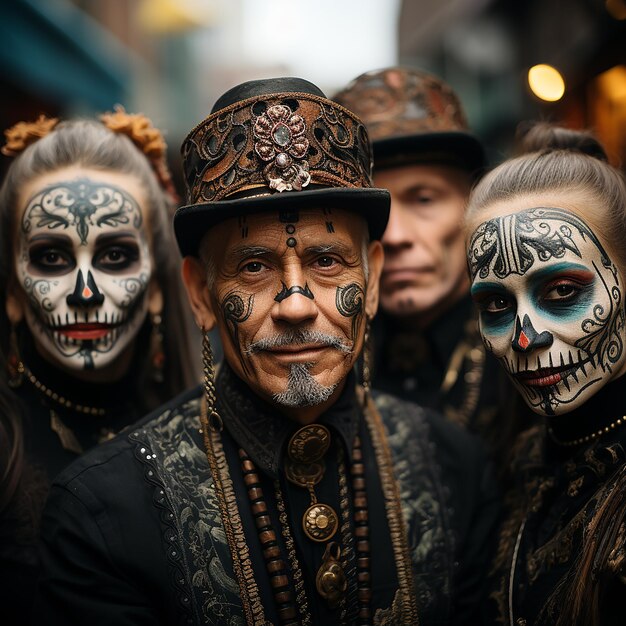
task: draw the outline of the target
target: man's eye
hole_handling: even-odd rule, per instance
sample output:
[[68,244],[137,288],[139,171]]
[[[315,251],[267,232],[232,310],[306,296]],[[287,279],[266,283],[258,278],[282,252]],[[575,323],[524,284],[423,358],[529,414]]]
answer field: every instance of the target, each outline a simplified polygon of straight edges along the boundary
[[263,264],[257,261],[253,261],[253,262],[246,263],[244,266],[244,270],[251,273],[256,273],[260,272],[263,268]]
[[431,190],[420,188],[417,189],[411,190],[407,193],[407,200],[412,203],[416,205],[427,205],[435,201],[437,197],[437,194]]
[[336,261],[333,257],[329,256],[322,256],[317,259],[317,264],[321,267],[332,267],[336,262]]
[[73,268],[75,264],[73,258],[66,251],[55,249],[44,248],[42,249],[35,249],[30,251],[29,255],[31,263],[40,270],[46,272],[52,272],[65,271]]
[[94,267],[108,271],[118,271],[126,269],[139,258],[139,252],[136,247],[122,246],[112,246],[101,251],[97,254],[94,260]]

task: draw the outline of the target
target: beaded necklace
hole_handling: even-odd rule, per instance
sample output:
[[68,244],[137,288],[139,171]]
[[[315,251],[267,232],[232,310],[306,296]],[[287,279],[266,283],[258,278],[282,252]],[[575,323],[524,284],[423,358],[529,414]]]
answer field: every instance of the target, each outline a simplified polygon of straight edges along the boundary
[[558,445],[564,447],[572,447],[587,443],[605,434],[626,423],[626,416],[622,416],[607,426],[582,437],[571,440],[561,440],[556,437],[552,428],[548,426],[548,433],[551,439]]
[[[282,530],[294,583],[290,579],[268,511],[256,468],[247,453],[240,448],[239,453],[242,470],[255,523],[276,605],[280,623],[286,626],[306,625],[312,622],[303,590],[302,573],[297,560],[295,546],[290,531],[279,482],[275,485]],[[313,493],[313,503],[303,515],[302,526],[307,538],[317,542],[328,542],[316,578],[316,589],[332,609],[345,603],[347,584],[341,546],[337,541],[330,541],[335,534],[338,526],[337,516],[329,505],[319,505]],[[353,463],[350,470],[353,490],[353,503],[357,558],[357,579],[358,625],[371,623],[371,603],[369,523],[360,437],[356,436],[353,448]],[[317,484],[323,475],[323,465],[319,464],[320,459],[319,451],[327,452],[329,435],[325,426],[311,425],[298,430],[290,441],[290,449],[295,444],[301,451],[306,447],[310,453],[296,457],[308,462],[309,468],[299,467],[292,457],[287,476],[293,483],[313,491],[312,476]],[[341,498],[342,517],[349,521],[347,498]],[[345,466],[340,462],[340,474],[345,475]],[[345,618],[345,606],[341,613]]]
[[[226,456],[221,440],[223,423],[215,408],[215,390],[212,377],[207,375],[200,419],[207,457],[237,580],[246,624],[250,625],[267,623],[246,540]],[[399,586],[397,593],[399,623],[418,623],[417,601],[414,592],[411,562],[407,533],[400,502],[399,486],[394,476],[391,453],[380,415],[370,397],[357,388],[364,411],[365,422],[371,438],[380,480]],[[372,624],[371,595],[369,525],[362,458],[360,450],[353,456],[354,462],[351,470],[355,529],[360,528],[357,540],[357,574],[358,624]],[[302,577],[289,527],[289,522],[279,484],[276,480],[277,505],[293,582],[292,593],[277,598],[285,605],[285,623],[310,625],[310,617]],[[339,579],[337,566],[346,567],[345,554],[341,555],[338,542],[330,541],[317,576],[334,588]],[[258,486],[258,474],[248,478],[254,499],[251,504],[253,514],[263,517],[265,500]],[[277,572],[285,569],[283,555],[270,549],[264,556],[267,570],[268,561],[283,561],[273,564]],[[342,509],[342,542],[347,545],[351,536],[348,512]],[[279,578],[273,586],[274,595],[283,591],[284,579]],[[294,596],[301,614],[293,618],[290,609]],[[264,534],[262,538],[271,549],[280,547],[270,545],[276,534]],[[244,473],[256,474],[255,465],[246,463]],[[264,520],[261,530],[257,525],[257,533],[269,531]],[[347,622],[346,612],[342,609],[340,619]],[[244,451],[244,460],[252,462]],[[360,440],[355,447],[360,449]]]

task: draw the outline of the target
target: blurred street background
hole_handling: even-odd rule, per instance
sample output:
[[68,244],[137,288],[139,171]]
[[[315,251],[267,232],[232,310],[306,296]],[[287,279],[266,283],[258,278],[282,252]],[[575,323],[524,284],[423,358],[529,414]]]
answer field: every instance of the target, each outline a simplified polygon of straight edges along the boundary
[[[3,129],[18,121],[35,119],[40,112],[56,116],[94,115],[121,103],[130,111],[146,113],[166,134],[172,167],[178,173],[178,148],[186,133],[207,115],[216,98],[227,89],[245,80],[284,75],[302,76],[319,85],[329,96],[362,72],[398,63],[430,71],[445,79],[459,93],[474,131],[486,142],[493,165],[507,156],[519,121],[541,119],[561,122],[573,128],[593,128],[606,146],[614,164],[626,165],[626,0],[320,0],[44,0],[2,0],[0,12],[0,125]],[[8,160],[3,156],[0,175]]]

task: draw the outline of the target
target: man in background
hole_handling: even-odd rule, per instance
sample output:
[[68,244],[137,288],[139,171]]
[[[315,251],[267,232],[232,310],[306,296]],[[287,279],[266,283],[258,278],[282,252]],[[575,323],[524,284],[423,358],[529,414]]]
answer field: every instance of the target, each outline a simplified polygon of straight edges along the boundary
[[381,311],[374,326],[374,387],[426,406],[436,408],[449,418],[483,434],[493,445],[502,433],[495,434],[491,425],[499,404],[498,365],[487,358],[478,331],[477,321],[469,294],[463,231],[464,208],[472,185],[486,165],[485,152],[479,140],[469,132],[465,115],[458,97],[446,83],[422,71],[394,67],[362,74],[335,96],[335,100],[358,115],[366,124],[374,148],[374,182],[377,187],[389,189],[392,197],[389,223],[382,239],[385,255],[380,294]]

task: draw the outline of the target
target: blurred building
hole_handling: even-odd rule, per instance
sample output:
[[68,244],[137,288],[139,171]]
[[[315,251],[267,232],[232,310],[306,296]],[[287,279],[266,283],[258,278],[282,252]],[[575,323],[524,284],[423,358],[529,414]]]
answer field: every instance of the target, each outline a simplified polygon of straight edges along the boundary
[[[507,155],[518,121],[526,119],[548,119],[596,129],[615,161],[626,162],[626,0],[446,0],[319,0],[314,4],[300,0],[53,0],[7,0],[0,5],[0,127],[4,128],[20,120],[35,119],[40,112],[59,116],[92,115],[121,103],[132,111],[143,111],[167,134],[174,174],[178,174],[178,147],[186,132],[206,115],[219,94],[243,80],[289,74],[310,78],[330,95],[362,71],[400,63],[429,70],[443,77],[461,94],[474,129],[491,148],[492,162]],[[544,102],[530,92],[527,77],[529,67],[545,62],[559,69],[566,83],[563,97],[554,102]]]
[[[562,122],[574,128],[586,127],[595,130],[607,148],[614,163],[626,165],[626,0],[452,0],[444,3],[433,0],[403,0],[400,13],[398,46],[400,62],[430,69],[445,78],[457,89],[466,105],[473,127],[492,149],[492,160],[497,161],[506,155],[519,120],[544,120]],[[527,77],[529,69],[537,64],[549,64],[558,70],[564,79],[565,90],[562,98],[553,102],[542,100],[531,92]]]

